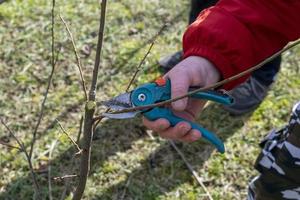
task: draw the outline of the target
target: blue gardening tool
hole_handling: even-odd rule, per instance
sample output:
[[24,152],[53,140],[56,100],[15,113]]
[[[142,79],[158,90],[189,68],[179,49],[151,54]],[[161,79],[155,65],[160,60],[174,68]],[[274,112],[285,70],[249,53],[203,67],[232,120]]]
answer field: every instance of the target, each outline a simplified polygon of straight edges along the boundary
[[[167,100],[171,99],[171,84],[170,80],[166,80],[161,78],[152,83],[148,83],[140,86],[130,92],[122,94],[108,101],[103,102],[103,104],[112,110],[117,111],[122,109],[148,105]],[[135,117],[137,113],[141,113],[143,115],[148,119],[152,121],[160,118],[164,118],[168,120],[173,127],[178,123],[182,121],[186,121],[191,125],[192,129],[197,129],[202,133],[202,137],[209,141],[217,148],[219,152],[224,153],[225,149],[223,142],[214,134],[199,125],[195,123],[179,117],[173,114],[169,108],[163,107],[155,107],[148,109],[131,112],[123,113],[112,114],[114,113],[104,113],[104,117],[105,116],[109,118],[120,119],[130,118]],[[233,104],[233,98],[225,93],[217,91],[209,90],[210,91],[199,92],[190,96],[193,98],[213,101],[215,102],[227,105]]]

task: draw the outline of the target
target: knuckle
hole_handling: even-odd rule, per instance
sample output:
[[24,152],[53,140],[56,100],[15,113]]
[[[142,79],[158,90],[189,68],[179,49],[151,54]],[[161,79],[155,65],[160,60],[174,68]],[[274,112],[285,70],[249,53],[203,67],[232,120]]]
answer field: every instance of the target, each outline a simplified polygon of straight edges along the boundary
[[186,89],[186,87],[182,84],[175,84],[173,87],[173,93],[177,94],[182,93],[180,94],[187,92]]

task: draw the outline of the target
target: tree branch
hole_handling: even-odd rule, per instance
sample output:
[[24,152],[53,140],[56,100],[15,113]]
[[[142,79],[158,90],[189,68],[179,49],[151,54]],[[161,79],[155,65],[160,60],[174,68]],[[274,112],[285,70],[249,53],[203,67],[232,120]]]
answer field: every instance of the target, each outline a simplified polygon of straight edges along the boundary
[[55,39],[54,32],[54,26],[55,20],[54,22],[55,14],[55,0],[52,0],[52,10],[51,14],[52,18],[51,35],[51,39],[52,44],[51,49],[52,47],[51,63],[52,67],[51,72],[48,78],[48,81],[46,90],[43,101],[42,100],[41,108],[37,122],[37,123],[34,129],[33,136],[30,148],[29,154],[29,158],[31,159],[33,151],[34,146],[36,139],[37,132],[41,122],[44,114],[45,104],[46,103],[49,91],[53,77],[55,69],[56,64],[55,57],[55,50],[54,43]]
[[63,132],[69,139],[77,149],[79,151],[75,154],[80,154],[82,151],[77,143],[73,140],[69,134],[63,127],[60,122],[56,119],[57,122]]
[[106,11],[106,0],[102,0],[101,2],[101,6],[100,23],[98,35],[98,38],[96,54],[95,62],[92,77],[92,81],[89,93],[89,101],[95,101],[96,93],[96,88],[98,76],[99,66],[100,68],[101,55],[103,40],[104,30]]
[[11,145],[7,143],[0,141],[0,143],[1,145],[6,146],[10,148],[11,148],[17,149],[21,151],[23,150],[19,148],[19,147]]
[[54,142],[52,142],[49,152],[49,158],[48,173],[48,192],[49,200],[53,200],[52,193],[51,175],[51,164],[52,154],[55,147],[58,142],[56,139]]
[[96,105],[95,99],[96,97],[96,90],[97,80],[100,63],[102,46],[103,40],[105,20],[106,10],[106,0],[101,0],[101,6],[100,21],[98,37],[97,48],[95,62],[92,76],[92,80],[90,89],[88,102],[86,103],[85,110],[84,124],[83,139],[81,159],[80,166],[79,181],[72,200],[80,200],[82,197],[85,189],[87,178],[89,174],[90,168],[91,146],[93,134],[93,123],[94,123],[93,119],[95,111]]
[[206,194],[209,199],[209,200],[213,200],[212,196],[210,194],[202,181],[197,172],[193,169],[192,165],[188,162],[184,155],[174,142],[170,140],[168,140],[171,145],[176,151],[184,162],[189,170],[200,185],[202,187]]
[[161,34],[167,26],[167,23],[165,23],[158,32],[153,38],[153,39],[148,49],[148,50],[142,59],[137,67],[135,72],[128,85],[126,89],[126,92],[128,92],[136,77],[138,73],[141,69],[141,67],[145,61],[147,57],[151,51],[158,36],[161,35]]
[[30,156],[29,155],[27,152],[25,147],[23,143],[17,138],[13,132],[7,125],[3,120],[1,117],[0,120],[2,124],[13,138],[15,139],[19,146],[19,149],[23,152],[24,152],[26,158],[29,165],[29,167],[31,175],[33,181],[34,189],[35,192],[34,199],[40,199],[40,189],[39,185],[37,181],[36,175],[33,168]]
[[66,22],[62,16],[60,14],[59,16],[65,27],[68,33],[72,43],[73,49],[75,56],[77,64],[81,79],[82,86],[84,93],[86,102],[88,99],[88,98],[85,82],[83,74],[81,61],[79,56],[78,51],[76,47],[76,43],[75,42],[72,34]]

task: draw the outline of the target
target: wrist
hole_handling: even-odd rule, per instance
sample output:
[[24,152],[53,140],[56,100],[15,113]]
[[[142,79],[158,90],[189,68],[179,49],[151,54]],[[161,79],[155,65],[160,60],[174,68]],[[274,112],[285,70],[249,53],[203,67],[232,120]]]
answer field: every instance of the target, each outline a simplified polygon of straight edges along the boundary
[[209,60],[205,59],[208,64],[204,66],[205,73],[204,71],[204,73],[206,78],[205,79],[205,86],[213,84],[221,80],[221,76],[222,77],[220,72],[216,66],[211,62]]
[[204,86],[210,85],[219,81],[220,79],[221,81],[221,74],[214,64],[205,58],[198,56],[191,56],[185,59],[191,60],[193,65],[189,67],[191,67],[195,69],[191,70],[191,72],[190,76],[194,78],[192,78],[193,82],[193,85],[197,85]]

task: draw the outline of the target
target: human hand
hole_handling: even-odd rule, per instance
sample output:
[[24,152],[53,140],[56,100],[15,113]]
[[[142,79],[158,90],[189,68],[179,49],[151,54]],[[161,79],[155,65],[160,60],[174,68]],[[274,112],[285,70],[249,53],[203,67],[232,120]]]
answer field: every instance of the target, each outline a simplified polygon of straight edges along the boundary
[[[164,76],[165,80],[167,77],[171,82],[171,97],[174,98],[187,94],[190,86],[206,86],[216,82],[220,79],[220,73],[211,62],[204,58],[196,56],[190,56],[179,63]],[[155,121],[150,121],[143,117],[143,124],[148,128],[156,132],[162,137],[168,139],[172,139],[187,142],[192,142],[197,140],[201,137],[201,133],[197,129],[192,129],[189,123],[183,121],[179,123],[174,127],[170,127],[170,124],[168,120],[162,118]],[[171,103],[171,108],[174,114],[185,119],[189,121],[194,121],[197,115],[202,109],[205,104],[205,101],[189,98],[184,98],[177,101]]]

